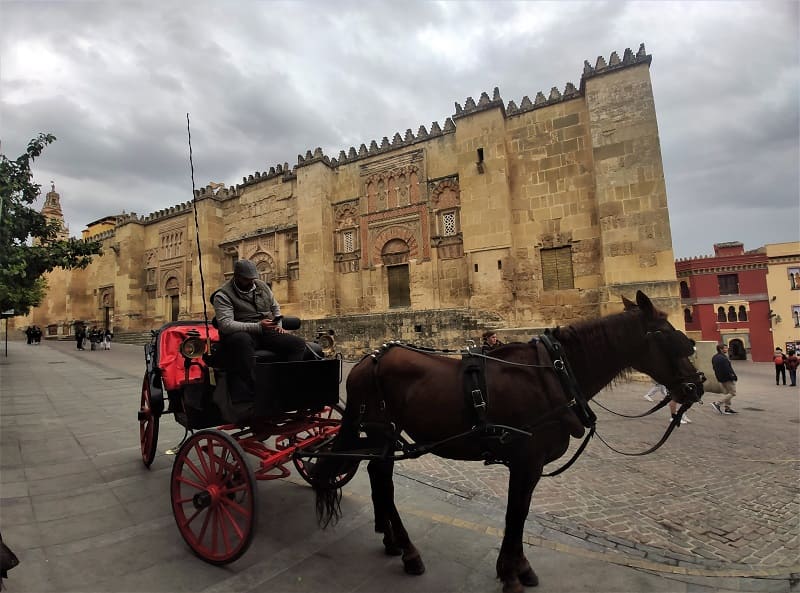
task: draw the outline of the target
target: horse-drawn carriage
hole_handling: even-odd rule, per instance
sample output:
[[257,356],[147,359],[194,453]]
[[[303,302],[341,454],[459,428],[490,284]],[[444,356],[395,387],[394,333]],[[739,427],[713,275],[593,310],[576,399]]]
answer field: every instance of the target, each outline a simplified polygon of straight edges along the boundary
[[[354,476],[360,462],[367,461],[375,521],[387,555],[401,555],[405,572],[419,575],[426,570],[420,553],[411,541],[394,503],[393,462],[430,453],[454,460],[483,460],[510,468],[506,528],[496,566],[505,593],[519,593],[539,580],[523,552],[522,535],[534,488],[543,475],[554,475],[571,465],[595,433],[596,417],[587,404],[601,389],[632,368],[667,386],[668,395],[642,417],[674,401],[682,404],[660,441],[641,455],[656,450],[680,423],[682,413],[702,397],[704,376],[691,363],[695,344],[670,324],[645,294],[638,292],[635,303],[623,297],[624,311],[555,330],[524,343],[510,343],[488,354],[466,350],[461,361],[437,352],[391,342],[356,363],[347,378],[347,407],[339,406],[340,360],[312,355],[312,360],[292,363],[278,362],[268,355],[257,364],[258,393],[254,401],[233,401],[225,388],[225,370],[216,366],[213,345],[219,340],[216,330],[200,322],[170,323],[154,334],[153,342],[145,349],[147,364],[139,412],[142,458],[147,467],[154,461],[160,415],[170,412],[188,430],[200,429],[179,446],[171,475],[171,506],[182,536],[197,555],[212,564],[226,564],[240,557],[251,544],[255,519],[255,480],[285,477],[290,460],[315,491],[317,515],[322,527],[336,521],[341,514],[341,488]],[[571,437],[581,437],[587,429],[587,438],[563,468],[544,474],[544,466],[564,456]],[[261,460],[254,473],[245,460],[244,451]],[[274,437],[272,449],[265,443]]]
[[[342,360],[337,357],[325,357],[319,344],[308,343],[306,361],[282,362],[276,354],[262,350],[256,351],[256,397],[238,401],[228,393],[225,369],[219,366],[216,354],[219,338],[216,328],[201,321],[170,322],[152,333],[152,341],[145,346],[146,371],[143,380],[139,414],[141,455],[145,466],[150,467],[156,457],[160,417],[171,413],[177,422],[186,428],[187,434],[175,455],[170,488],[173,513],[181,534],[194,553],[207,562],[220,565],[234,561],[246,551],[252,540],[256,518],[256,480],[270,480],[290,476],[290,463],[304,479],[311,483],[310,470],[315,460],[296,456],[304,450],[325,450],[339,430],[342,408],[339,401]],[[248,463],[245,451],[259,460],[255,472]],[[354,476],[355,468],[339,477],[342,486]],[[291,318],[284,318],[284,327],[292,323]]]

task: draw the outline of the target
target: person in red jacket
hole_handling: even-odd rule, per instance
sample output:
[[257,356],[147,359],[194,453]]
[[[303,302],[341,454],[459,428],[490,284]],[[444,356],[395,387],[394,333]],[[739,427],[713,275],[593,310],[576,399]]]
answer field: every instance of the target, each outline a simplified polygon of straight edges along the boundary
[[788,370],[790,379],[790,386],[797,386],[797,369],[800,364],[800,359],[794,350],[788,350],[785,362],[786,369]]

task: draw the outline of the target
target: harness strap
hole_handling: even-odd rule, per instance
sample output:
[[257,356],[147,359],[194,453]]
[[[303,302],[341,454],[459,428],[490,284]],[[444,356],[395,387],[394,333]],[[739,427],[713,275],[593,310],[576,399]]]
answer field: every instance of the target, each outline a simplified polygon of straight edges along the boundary
[[548,333],[539,336],[539,340],[543,343],[552,360],[555,371],[567,396],[575,400],[575,405],[571,407],[585,428],[590,428],[594,427],[597,419],[595,414],[588,405],[588,400],[583,394],[564,354],[562,345]]
[[467,352],[462,357],[462,370],[464,378],[464,387],[468,404],[471,404],[475,412],[477,418],[477,422],[476,426],[481,429],[487,425],[487,409],[488,389],[485,376],[485,361]]

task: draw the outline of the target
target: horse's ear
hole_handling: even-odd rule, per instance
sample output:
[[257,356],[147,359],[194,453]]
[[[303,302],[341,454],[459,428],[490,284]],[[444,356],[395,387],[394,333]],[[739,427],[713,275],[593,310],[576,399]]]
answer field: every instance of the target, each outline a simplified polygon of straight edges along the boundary
[[637,290],[636,299],[638,305],[642,311],[646,314],[650,316],[655,316],[655,309],[650,299],[640,290]]
[[633,302],[628,299],[624,296],[622,296],[622,300],[624,305],[624,308],[626,311],[634,308],[638,306]]

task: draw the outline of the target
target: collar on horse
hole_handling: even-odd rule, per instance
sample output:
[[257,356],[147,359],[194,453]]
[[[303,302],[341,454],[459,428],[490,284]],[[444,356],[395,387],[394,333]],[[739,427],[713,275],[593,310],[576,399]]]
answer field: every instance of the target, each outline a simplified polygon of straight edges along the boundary
[[[548,331],[537,338],[545,347],[552,361],[553,365],[563,389],[569,400],[570,406],[585,428],[593,429],[596,424],[596,416],[589,406],[588,401],[579,387],[577,380],[564,354],[562,345]],[[535,344],[536,338],[530,342]]]

